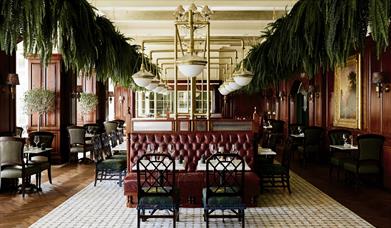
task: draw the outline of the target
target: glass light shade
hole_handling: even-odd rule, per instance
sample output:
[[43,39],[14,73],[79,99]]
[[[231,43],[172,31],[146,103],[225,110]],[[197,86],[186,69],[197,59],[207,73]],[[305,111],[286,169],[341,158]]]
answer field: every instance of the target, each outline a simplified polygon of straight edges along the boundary
[[254,76],[252,72],[249,71],[244,68],[243,61],[240,68],[237,72],[234,72],[233,77],[235,83],[241,86],[245,86],[249,84]]
[[167,88],[163,88],[159,93],[163,95],[167,95],[168,93]]
[[231,88],[233,91],[237,90],[241,88],[240,84],[239,86],[232,78],[227,81],[227,86]]
[[224,96],[229,94],[229,93],[225,88],[225,86],[221,85],[218,89],[220,93],[220,94],[224,95]]
[[155,77],[150,83],[149,85],[145,86],[145,88],[151,91],[152,91],[157,87],[158,87],[160,81]]
[[165,87],[163,83],[161,82],[160,82],[157,87],[153,90],[153,92],[158,93],[160,93]]
[[133,80],[136,84],[137,85],[141,87],[145,87],[149,85],[153,79],[154,77],[154,75],[153,75],[144,68],[144,64],[143,66],[142,64],[140,70],[136,73],[132,75]]
[[188,54],[177,61],[179,71],[183,74],[188,77],[195,77],[201,73],[205,68],[205,66],[207,62],[205,59],[195,55],[192,55]]
[[230,87],[228,82],[227,81],[223,83],[222,86],[224,86],[225,90],[227,90],[229,94],[230,93],[234,91],[231,87]]

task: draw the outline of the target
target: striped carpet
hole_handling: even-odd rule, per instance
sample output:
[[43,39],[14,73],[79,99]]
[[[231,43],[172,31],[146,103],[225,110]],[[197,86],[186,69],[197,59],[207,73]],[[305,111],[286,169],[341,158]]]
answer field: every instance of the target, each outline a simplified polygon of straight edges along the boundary
[[[337,202],[303,179],[292,172],[291,174],[292,194],[290,195],[285,191],[276,189],[263,194],[259,198],[259,208],[248,208],[245,212],[245,223],[246,227],[373,227],[373,226],[348,209]],[[123,194],[123,190],[112,182],[105,181],[98,183],[96,187],[91,184],[30,226],[35,228],[51,227],[136,227],[137,217],[136,210],[125,206],[126,200]],[[202,217],[202,208],[180,208],[180,222],[177,223],[177,227],[205,227]],[[211,227],[240,227],[240,223],[234,219],[215,219],[210,221]],[[171,219],[151,219],[142,223],[142,227],[172,227]]]

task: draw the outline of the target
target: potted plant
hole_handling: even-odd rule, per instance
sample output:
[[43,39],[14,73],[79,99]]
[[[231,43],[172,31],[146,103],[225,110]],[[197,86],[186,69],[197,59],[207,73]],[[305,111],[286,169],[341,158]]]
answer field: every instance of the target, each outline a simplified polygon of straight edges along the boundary
[[82,114],[82,116],[91,112],[95,110],[98,103],[98,99],[96,95],[92,93],[81,93],[80,96],[80,100],[79,102],[80,106],[80,110]]
[[54,110],[55,104],[55,93],[52,91],[41,88],[37,88],[26,91],[24,95],[24,100],[26,111],[28,114],[37,113],[38,115],[38,129],[36,130],[40,131],[41,117],[44,114]]

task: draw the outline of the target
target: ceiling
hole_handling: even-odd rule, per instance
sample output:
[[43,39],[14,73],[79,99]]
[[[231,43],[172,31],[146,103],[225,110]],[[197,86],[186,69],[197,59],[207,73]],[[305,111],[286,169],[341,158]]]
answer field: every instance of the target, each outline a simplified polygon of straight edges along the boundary
[[[189,6],[193,1],[165,0],[113,0],[109,1],[105,0],[88,0],[92,5],[96,7],[99,14],[107,16],[124,35],[134,39],[133,43],[140,44],[146,40],[166,38],[173,39],[175,32],[174,23],[176,18],[173,14],[178,6],[181,5],[187,10]],[[208,5],[210,9],[214,12],[210,18],[210,27],[211,37],[228,38],[237,38],[244,39],[247,46],[259,41],[258,38],[267,25],[290,10],[297,0],[208,0],[194,2],[198,6]],[[156,43],[150,42],[145,44],[146,55],[149,55],[151,50],[166,49],[173,49],[174,43]],[[225,42],[221,43],[212,43],[212,49],[227,48],[236,49],[239,53],[239,59],[241,59],[241,51],[240,42]],[[174,53],[155,53],[153,59],[172,57]],[[216,79],[221,78],[218,74],[212,72],[212,78]],[[221,56],[219,52],[210,54],[216,57]]]

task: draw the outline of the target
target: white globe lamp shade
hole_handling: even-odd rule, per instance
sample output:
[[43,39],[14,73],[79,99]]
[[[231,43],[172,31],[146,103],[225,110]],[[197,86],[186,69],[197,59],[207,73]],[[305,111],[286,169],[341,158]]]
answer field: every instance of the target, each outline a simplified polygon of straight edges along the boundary
[[224,95],[224,96],[229,94],[229,93],[225,88],[225,86],[221,85],[218,89],[218,90],[220,93],[220,94]]
[[159,83],[159,84],[153,91],[153,92],[158,93],[159,93],[165,88],[163,83]]
[[248,85],[251,81],[253,77],[254,76],[252,72],[249,71],[244,68],[244,64],[242,60],[242,62],[239,70],[233,73],[233,78],[236,84],[241,85],[239,86],[244,86]]
[[153,75],[144,68],[144,64],[143,66],[142,64],[140,70],[136,73],[132,75],[132,78],[136,85],[140,86],[141,87],[145,87],[149,85],[153,79],[154,77],[154,75]]
[[195,55],[186,55],[177,61],[179,71],[184,75],[191,78],[194,77],[195,77],[201,73],[205,68],[205,66],[207,62],[205,59]]
[[232,78],[228,80],[227,85],[229,87],[234,91],[240,89],[241,87],[242,86],[238,85]]
[[159,84],[159,80],[155,77],[150,83],[149,85],[145,86],[146,89],[152,91],[156,88],[157,88]]
[[229,91],[227,92],[230,93],[234,91],[230,86],[229,88],[229,83],[227,82],[225,82],[221,85],[224,86],[225,90]]

